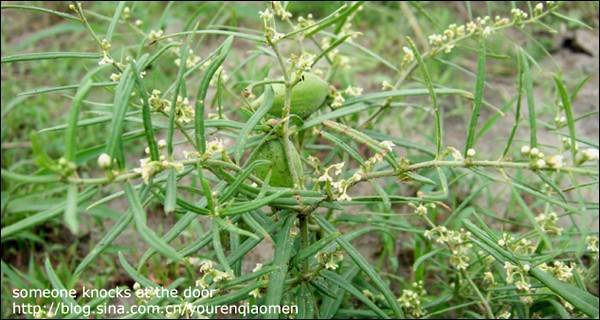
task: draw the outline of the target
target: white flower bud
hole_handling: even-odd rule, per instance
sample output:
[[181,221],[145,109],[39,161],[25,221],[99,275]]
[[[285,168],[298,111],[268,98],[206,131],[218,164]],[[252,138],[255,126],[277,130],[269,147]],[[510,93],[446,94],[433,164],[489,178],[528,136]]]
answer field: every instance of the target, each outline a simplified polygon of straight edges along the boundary
[[103,169],[106,169],[110,167],[112,163],[112,159],[111,158],[108,154],[104,153],[103,153],[98,157],[97,162],[98,166]]
[[544,159],[540,159],[538,160],[537,160],[535,164],[536,164],[536,167],[540,169],[546,167],[546,161]]
[[467,150],[467,156],[470,157],[474,157],[476,154],[476,150],[472,148],[471,148]]

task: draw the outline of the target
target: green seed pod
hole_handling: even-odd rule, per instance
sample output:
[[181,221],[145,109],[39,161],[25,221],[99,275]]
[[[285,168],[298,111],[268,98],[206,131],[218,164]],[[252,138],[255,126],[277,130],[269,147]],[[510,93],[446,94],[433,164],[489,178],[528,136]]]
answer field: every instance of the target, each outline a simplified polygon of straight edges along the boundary
[[[316,75],[309,73],[304,73],[301,80],[292,88],[291,97],[291,104],[290,113],[302,118],[306,118],[323,105],[329,93],[329,84]],[[277,83],[272,85],[274,95],[273,104],[268,114],[279,117],[281,116],[285,101],[285,85]],[[262,100],[262,95],[252,103],[258,107]]]
[[[266,142],[259,147],[252,157],[251,161],[258,160],[268,160],[273,163],[269,166],[258,166],[255,172],[258,177],[264,180],[271,169],[272,171],[269,185],[277,187],[293,187],[293,179],[288,164],[283,144],[280,139],[275,139]],[[302,177],[303,173],[299,155],[297,151],[292,144],[292,162],[295,167],[299,177]]]

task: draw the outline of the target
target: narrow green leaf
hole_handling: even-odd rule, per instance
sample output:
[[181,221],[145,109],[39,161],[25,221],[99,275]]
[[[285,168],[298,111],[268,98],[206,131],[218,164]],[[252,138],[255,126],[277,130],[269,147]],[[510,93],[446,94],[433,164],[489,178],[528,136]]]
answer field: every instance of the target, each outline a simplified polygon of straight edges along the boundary
[[486,47],[485,40],[480,40],[479,45],[478,54],[477,71],[474,102],[471,116],[468,127],[466,143],[464,151],[464,156],[467,156],[467,151],[473,147],[475,142],[475,135],[478,121],[483,100],[485,80],[486,58]]
[[231,47],[233,40],[233,36],[229,36],[224,42],[219,53],[210,64],[207,68],[202,78],[196,99],[195,108],[195,129],[196,145],[200,153],[204,153],[206,148],[206,142],[204,130],[205,126],[204,119],[205,101],[208,90],[208,87],[214,74],[224,61]]
[[590,317],[594,318],[598,318],[599,314],[599,301],[598,297],[592,295],[586,291],[582,290],[575,286],[560,281],[549,274],[537,268],[533,268],[530,272],[530,274],[541,282],[554,292],[570,303],[576,308],[580,310]]
[[270,195],[263,198],[252,201],[242,203],[238,205],[232,206],[227,208],[220,213],[224,216],[231,215],[235,215],[253,210],[267,205],[273,201],[288,193],[288,190],[281,190]]
[[116,8],[110,24],[105,37],[109,43],[112,39],[113,34],[119,21],[120,16],[127,2],[123,1],[119,1]]
[[9,63],[27,61],[47,60],[62,59],[98,59],[102,57],[102,55],[98,53],[90,52],[42,52],[40,53],[23,53],[7,56],[5,56],[0,59],[1,63]]
[[148,97],[143,81],[140,76],[140,72],[137,67],[137,63],[132,65],[134,75],[134,79],[143,102],[142,105],[142,114],[144,130],[149,150],[150,150],[150,157],[153,162],[159,160],[159,155],[157,143],[155,138],[154,129],[152,124],[151,111],[150,106],[148,101]]
[[332,242],[336,240],[337,238],[341,236],[341,232],[336,232],[329,234],[315,242],[297,252],[292,260],[292,264],[296,265],[303,261],[312,257]]
[[528,112],[530,132],[530,147],[537,147],[537,123],[535,105],[535,94],[533,90],[533,81],[529,64],[528,58],[522,49],[521,52],[520,59],[523,69],[523,78],[528,108]]
[[432,80],[426,65],[420,53],[411,38],[407,37],[407,41],[416,58],[425,82],[428,91],[431,99],[433,110],[435,116],[434,135],[434,139],[436,146],[436,158],[439,158],[441,156],[442,148],[443,133],[441,112],[437,102],[437,99]]
[[218,223],[219,217],[213,217],[214,224],[213,224],[211,229],[212,239],[213,248],[218,261],[225,270],[225,271],[229,272],[233,271],[226,257],[221,241],[220,231],[221,231],[220,225],[222,225]]
[[146,224],[146,214],[140,201],[140,199],[130,183],[128,182],[123,186],[129,202],[130,210],[132,210],[137,230],[141,237],[145,241],[157,251],[176,261],[180,260],[182,257],[176,250],[171,247],[155,234],[153,230],[149,229]]
[[230,220],[226,221],[217,217],[213,217],[214,221],[216,221],[222,230],[224,230],[244,236],[252,238],[260,241],[260,237],[246,230],[240,228],[234,225]]
[[64,216],[65,223],[70,230],[74,234],[78,234],[79,229],[77,200],[78,194],[78,189],[77,185],[70,184],[67,190],[66,203],[65,207]]
[[177,193],[177,176],[175,168],[169,168],[167,173],[166,190],[165,195],[166,193],[164,204],[164,209],[165,213],[170,213],[174,211],[176,207]]
[[125,114],[126,114],[133,89],[134,82],[131,73],[131,65],[130,63],[122,73],[121,78],[115,92],[113,117],[110,125],[111,133],[106,144],[106,153],[113,159],[118,159],[119,165],[123,168],[125,160],[122,155],[122,153],[117,150],[118,146],[122,145],[121,141],[123,133]]
[[145,288],[155,288],[156,284],[151,280],[141,274],[137,271],[128,263],[122,252],[118,252],[119,261],[125,270],[133,280],[137,282]]
[[[269,283],[265,300],[265,304],[273,306],[276,305],[280,305],[283,297],[285,280],[288,272],[289,261],[293,247],[294,240],[290,235],[290,230],[297,215],[289,212],[285,219],[282,227],[277,234],[275,240],[275,251],[273,261],[273,265],[277,268],[270,274]],[[270,310],[264,315],[264,318],[271,319],[278,318],[279,314],[272,312],[275,310]]]
[[80,19],[76,16],[62,12],[45,8],[27,5],[13,4],[2,4],[0,9],[20,9],[40,12],[52,14],[59,16],[59,17],[71,20],[80,21]]
[[577,149],[577,141],[575,129],[575,124],[571,102],[567,90],[564,85],[561,78],[557,74],[554,78],[557,90],[561,99],[567,120],[568,127],[570,140],[570,147],[572,158],[573,163],[577,165],[576,155]]
[[234,158],[236,163],[240,163],[240,161],[246,146],[246,142],[251,132],[258,123],[267,113],[271,109],[273,101],[274,94],[272,88],[269,84],[265,89],[263,97],[262,103],[259,108],[255,111],[250,119],[246,123],[240,133],[234,148]]
[[524,70],[523,66],[522,59],[517,59],[518,63],[518,76],[517,95],[515,109],[515,117],[514,124],[512,128],[508,138],[507,143],[502,154],[502,158],[506,157],[511,147],[518,128],[520,123],[521,111],[522,100],[524,76],[523,74]]
[[389,316],[384,312],[376,305],[350,283],[342,277],[336,273],[331,271],[326,270],[322,270],[319,274],[326,279],[332,282],[341,288],[348,292],[366,305],[378,315],[384,318],[389,318]]

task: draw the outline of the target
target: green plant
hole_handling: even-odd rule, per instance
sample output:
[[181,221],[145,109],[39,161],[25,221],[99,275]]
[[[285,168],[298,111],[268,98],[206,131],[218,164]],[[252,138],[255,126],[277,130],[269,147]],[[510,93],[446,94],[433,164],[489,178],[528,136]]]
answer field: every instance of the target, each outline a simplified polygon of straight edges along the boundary
[[[597,222],[598,203],[585,193],[598,187],[598,142],[578,136],[577,121],[598,115],[597,111],[585,114],[575,113],[574,102],[587,79],[567,87],[562,73],[554,74],[554,100],[542,106],[535,93],[534,70],[539,65],[525,48],[509,48],[509,54],[494,52],[489,43],[505,30],[539,27],[554,31],[554,20],[586,26],[562,13],[559,3],[530,5],[528,13],[516,7],[503,6],[496,17],[473,18],[469,23],[433,27],[440,33],[424,38],[420,25],[413,25],[414,36],[400,37],[397,54],[390,60],[358,43],[361,17],[372,3],[346,3],[317,19],[308,15],[292,19],[293,3],[272,2],[260,11],[262,29],[237,27],[230,15],[228,27],[217,21],[226,3],[210,21],[200,22],[209,4],[195,5],[184,17],[181,32],[165,32],[169,16],[180,5],[170,1],[153,26],[124,1],[99,13],[75,1],[67,11],[20,4],[2,4],[2,10],[26,10],[52,15],[80,24],[94,46],[85,50],[3,55],[2,67],[47,60],[91,60],[77,84],[52,86],[30,91],[29,96],[64,91],[69,104],[66,122],[31,134],[31,157],[26,165],[3,169],[2,244],[43,242],[41,227],[65,225],[74,236],[90,221],[82,213],[92,213],[100,221],[115,220],[83,254],[54,259],[50,253],[44,258],[43,273],[32,255],[27,273],[2,261],[2,287],[72,289],[87,285],[110,288],[110,280],[95,276],[94,264],[107,259],[109,268],[124,271],[135,283],[131,288],[215,289],[216,295],[204,297],[141,297],[134,304],[157,307],[135,315],[201,316],[199,309],[185,309],[183,314],[172,313],[170,306],[226,306],[247,303],[264,306],[297,305],[297,318],[366,317],[532,317],[537,316],[598,317],[598,297],[589,292],[597,289],[598,233],[588,227]],[[512,56],[516,86],[500,108],[490,99],[490,61]],[[476,51],[475,81],[464,86],[446,81],[447,58],[457,50]],[[363,92],[349,66],[363,62],[393,73],[380,84],[367,75],[368,92]],[[64,147],[58,156],[49,154],[44,141],[47,132],[63,134]],[[403,15],[435,21],[420,3],[398,5]],[[145,251],[137,255],[137,240],[126,239],[129,250],[115,245],[115,239],[133,225]],[[272,257],[249,267],[251,251],[263,244],[273,244]],[[66,298],[62,302],[97,309],[111,299]],[[403,126],[419,134],[419,141],[386,132],[385,121],[392,119],[392,129]],[[490,130],[503,124],[511,128],[486,151]],[[450,131],[465,135],[462,152],[447,143]],[[453,113],[465,116],[465,131],[445,124]],[[359,238],[373,237],[382,244],[380,251],[357,245]],[[105,133],[88,142],[80,140],[85,128],[93,126]],[[281,310],[269,309],[250,315],[270,318],[286,316]],[[112,212],[107,205],[122,202],[128,204],[123,212]],[[551,132],[561,143],[543,141],[541,132]],[[57,316],[89,316],[84,309]],[[202,48],[212,48],[203,59],[195,53]],[[14,316],[5,302],[2,315]],[[408,263],[399,258],[399,253],[411,256]],[[115,286],[129,287],[125,281],[116,281]],[[558,223],[559,217],[570,220],[568,225]],[[457,66],[450,71],[470,74]],[[550,115],[556,119],[554,124],[544,120]],[[41,210],[30,204],[40,200]],[[171,218],[172,224],[155,223]]]

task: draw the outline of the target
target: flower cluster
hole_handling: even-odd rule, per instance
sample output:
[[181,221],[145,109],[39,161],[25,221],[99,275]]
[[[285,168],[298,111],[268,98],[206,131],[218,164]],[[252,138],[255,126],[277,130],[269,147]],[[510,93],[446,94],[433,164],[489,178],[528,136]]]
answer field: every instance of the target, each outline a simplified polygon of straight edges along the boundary
[[295,75],[294,81],[300,81],[302,78],[302,74],[311,70],[314,63],[315,63],[316,55],[308,52],[303,52],[299,57],[295,54],[291,54],[287,60],[289,64],[295,68],[294,77]]
[[562,234],[562,228],[557,226],[558,218],[557,214],[555,212],[551,212],[547,214],[540,214],[535,218],[536,222],[540,225],[541,229],[549,235],[557,235],[557,236]]
[[[194,119],[195,111],[193,107],[191,106],[187,97],[178,96],[176,100],[175,113],[175,120],[180,124],[186,124],[190,122]],[[170,106],[165,109],[165,112],[170,112]]]
[[287,8],[282,5],[281,1],[272,1],[272,6],[275,13],[282,21],[286,21],[291,20],[292,16],[291,12],[290,12],[285,9]]
[[[340,51],[336,48],[331,49],[330,46],[332,45],[331,38],[321,38],[321,46],[323,51],[327,51],[327,57],[331,62],[333,64],[345,69],[349,67],[350,58],[348,56],[340,54]],[[361,33],[354,32],[350,35],[350,39],[351,38],[355,37]],[[339,35],[342,36],[344,35]]]
[[263,21],[263,25],[265,30],[265,37],[268,42],[273,41],[277,41],[281,39],[284,35],[284,34],[277,32],[275,26],[275,21],[273,12],[268,8],[263,11],[259,11],[259,15]]
[[514,265],[509,262],[505,262],[504,267],[506,274],[506,282],[509,284],[514,284],[518,290],[528,292],[528,294],[531,290],[531,285],[528,277],[528,273],[531,268],[529,264],[525,264],[521,266]]
[[153,43],[159,40],[163,35],[164,31],[160,29],[158,30],[151,30],[149,33],[148,38],[151,43]]
[[332,100],[331,105],[330,103],[331,108],[335,109],[339,108],[343,106],[345,102],[347,97],[356,97],[362,95],[364,90],[360,87],[356,86],[348,86],[344,91],[338,90],[332,86],[331,88],[330,97]]
[[548,264],[544,263],[538,266],[542,271],[548,272],[552,274],[559,280],[565,282],[569,282],[573,277],[573,271],[575,268],[575,264],[571,263],[568,265],[561,261],[554,261],[551,267]]
[[599,252],[599,240],[598,236],[587,236],[586,240],[587,244],[587,250],[591,252],[594,257],[595,255],[595,259],[598,260]]
[[511,251],[515,253],[524,255],[533,253],[535,251],[536,245],[531,241],[525,238],[522,238],[518,240],[514,239],[511,235],[507,233],[503,233],[501,238],[497,242],[498,245]]
[[407,66],[414,61],[415,57],[414,52],[409,47],[405,46],[402,48],[403,52],[403,56],[401,62],[401,67],[403,67],[403,68]]
[[199,267],[200,274],[202,272],[202,277],[195,282],[195,286],[204,289],[208,288],[211,284],[215,284],[220,282],[234,279],[234,275],[232,271],[222,271],[216,268],[214,262],[210,260],[200,260],[196,258],[190,258],[189,261],[193,266]]
[[[195,55],[193,49],[189,49],[188,54],[186,60],[186,68],[191,68],[195,66],[201,60],[200,56]],[[180,56],[174,60],[174,62],[176,66],[180,66],[181,60]],[[176,54],[179,56],[180,53],[179,50],[175,50]]]
[[423,297],[427,294],[423,286],[423,282],[419,281],[412,284],[412,289],[403,289],[402,294],[397,300],[401,305],[411,316],[416,317],[421,317],[424,315],[424,311],[422,309],[422,303]]
[[361,169],[365,173],[371,171],[377,163],[381,162],[386,155],[390,152],[392,152],[393,148],[396,145],[392,141],[387,140],[379,142],[380,150],[368,159],[365,162]]
[[70,161],[63,157],[60,157],[58,161],[56,166],[53,170],[65,177],[72,176],[70,175],[74,174],[77,168],[76,164],[74,162]]
[[462,228],[458,231],[448,229],[444,226],[436,226],[431,229],[425,231],[424,235],[428,240],[433,240],[439,244],[446,244],[451,251],[450,264],[458,270],[466,270],[469,266],[470,257],[468,255],[472,246],[470,242],[471,233]]
[[478,35],[484,38],[492,34],[496,27],[504,26],[511,22],[508,18],[497,16],[493,19],[488,16],[480,17],[463,25],[451,24],[440,34],[436,34],[430,35],[428,39],[431,46],[432,53],[434,54],[442,51],[445,53],[450,53],[453,48],[457,40],[473,35]]
[[170,161],[166,160],[163,155],[161,160],[152,161],[150,158],[146,158],[140,159],[140,167],[134,169],[134,172],[141,174],[142,178],[147,185],[151,178],[158,173],[166,169],[170,168],[174,168],[178,173],[183,171],[184,167],[182,163],[174,161]]
[[360,180],[361,176],[356,174],[349,179],[341,179],[335,182],[329,172],[332,171],[332,175],[336,176],[340,175],[344,166],[344,162],[340,163],[331,165],[325,169],[323,174],[316,181],[325,183],[325,187],[328,193],[334,199],[342,201],[346,200],[351,202],[351,197],[347,194],[347,190],[350,185],[356,181]]
[[536,169],[545,169],[543,168],[559,169],[564,166],[563,156],[559,154],[555,155],[545,156],[539,149],[535,147],[531,147],[527,145],[521,146],[521,155],[529,157],[530,163],[531,168]]
[[597,149],[592,148],[588,148],[582,150],[578,152],[576,157],[576,161],[578,164],[582,164],[589,161],[598,161],[599,159],[599,150]]
[[[185,97],[178,96],[176,100],[175,113],[175,120],[180,124],[186,124],[190,122],[194,119],[195,110],[190,104],[189,99]],[[152,91],[151,95],[148,99],[148,102],[153,111],[168,113],[170,112],[172,103],[168,100],[161,97],[161,92],[156,89]]]
[[220,139],[215,139],[207,143],[205,152],[202,156],[198,151],[183,151],[184,158],[189,160],[202,158],[206,159],[210,158],[215,154],[219,154],[223,155],[223,152],[225,149],[223,141]]
[[325,269],[334,270],[338,269],[340,263],[344,260],[344,256],[342,251],[336,249],[336,250],[332,252],[328,252],[322,251],[316,254],[315,258],[319,264],[319,265],[324,266]]

